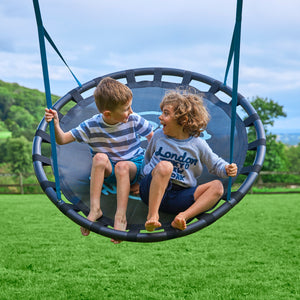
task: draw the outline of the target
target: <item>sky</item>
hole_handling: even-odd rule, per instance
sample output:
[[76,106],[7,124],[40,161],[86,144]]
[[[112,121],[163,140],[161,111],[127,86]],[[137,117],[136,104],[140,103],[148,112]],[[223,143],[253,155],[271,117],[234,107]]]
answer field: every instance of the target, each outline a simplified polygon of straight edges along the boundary
[[[218,80],[223,81],[235,22],[236,0],[116,0],[112,1],[96,0],[39,0],[44,26],[78,79],[83,83],[97,77],[117,71],[143,67],[171,67],[201,73]],[[238,91],[250,101],[257,96],[270,99],[283,106],[287,117],[277,119],[271,129],[272,133],[300,133],[300,4],[300,0],[243,0],[243,8],[240,55],[239,83]],[[23,86],[44,91],[38,36],[32,0],[0,0],[0,80],[17,83]],[[47,45],[47,53],[51,90],[53,94],[62,96],[77,85],[65,66],[51,47]],[[227,84],[232,87],[232,72],[228,79]]]

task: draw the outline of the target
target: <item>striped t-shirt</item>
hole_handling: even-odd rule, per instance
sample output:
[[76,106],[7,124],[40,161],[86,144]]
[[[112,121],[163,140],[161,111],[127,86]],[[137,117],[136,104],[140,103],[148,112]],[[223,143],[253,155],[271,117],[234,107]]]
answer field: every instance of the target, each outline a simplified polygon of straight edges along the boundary
[[137,114],[133,112],[126,123],[119,123],[112,125],[106,123],[102,118],[102,114],[98,114],[78,125],[78,127],[74,128],[70,131],[73,136],[77,141],[86,143],[90,146],[92,154],[101,153],[105,153],[113,161],[118,161],[132,159],[144,153],[144,151],[140,146],[139,136],[146,136],[150,134],[152,130],[152,127],[149,122]]

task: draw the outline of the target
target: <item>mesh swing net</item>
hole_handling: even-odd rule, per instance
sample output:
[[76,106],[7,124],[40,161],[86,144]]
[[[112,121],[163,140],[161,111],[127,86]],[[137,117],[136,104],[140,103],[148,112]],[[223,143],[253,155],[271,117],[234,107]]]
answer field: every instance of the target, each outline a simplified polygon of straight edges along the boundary
[[[43,152],[49,153],[47,145],[50,139],[47,129],[48,125],[43,118],[34,137],[33,150],[34,169],[43,189],[52,202],[71,219],[80,225],[105,236],[121,240],[147,242],[160,241],[190,234],[211,224],[226,213],[243,198],[255,181],[263,163],[265,151],[265,139],[263,126],[256,112],[251,105],[242,95],[238,94],[238,106],[234,132],[235,140],[233,151],[233,160],[238,166],[238,176],[244,177],[243,182],[231,194],[230,200],[226,202],[226,194],[228,187],[228,179],[222,179],[225,191],[224,196],[217,207],[208,212],[201,214],[191,221],[186,230],[182,231],[176,230],[169,225],[174,215],[161,214],[162,228],[152,233],[145,232],[144,228],[147,212],[147,207],[138,196],[130,196],[127,212],[128,229],[124,232],[113,229],[113,221],[116,205],[116,187],[104,185],[101,196],[101,208],[105,215],[96,222],[91,222],[85,218],[89,211],[89,180],[92,158],[88,145],[75,142],[67,145],[56,146],[61,189],[66,200],[57,199],[55,191],[55,184],[47,178],[45,169],[54,163]],[[185,70],[157,68],[144,68],[123,71],[102,76],[94,79],[71,91],[55,103],[53,107],[59,112],[60,123],[63,130],[67,131],[76,126],[86,119],[98,113],[92,94],[94,89],[101,79],[108,76],[121,81],[129,86],[133,93],[133,110],[151,122],[155,130],[161,125],[158,118],[160,114],[159,104],[166,92],[173,89],[178,90],[184,90],[201,95],[211,116],[211,120],[202,136],[208,143],[214,152],[228,161],[230,154],[229,143],[231,132],[231,105],[232,89],[222,83],[207,76]],[[244,166],[247,150],[257,152],[252,165]],[[205,170],[198,180],[199,184],[215,179],[216,177]],[[248,129],[251,125],[256,131],[256,139],[248,142]],[[142,146],[146,147],[146,141],[141,141]]]

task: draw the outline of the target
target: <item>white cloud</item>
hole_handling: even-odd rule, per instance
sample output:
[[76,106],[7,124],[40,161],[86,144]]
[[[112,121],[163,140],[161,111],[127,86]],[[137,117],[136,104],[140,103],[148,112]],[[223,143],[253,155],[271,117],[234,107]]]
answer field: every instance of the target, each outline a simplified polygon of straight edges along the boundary
[[300,89],[300,70],[274,70],[261,67],[252,67],[248,66],[246,67],[242,67],[241,72],[241,76],[244,81],[248,82],[249,87],[259,88],[261,92],[266,93],[273,91],[282,91]]
[[41,78],[42,74],[41,73],[41,65],[39,61],[37,61],[36,56],[31,54],[19,54],[3,52],[0,52],[0,78],[6,78],[11,80],[16,77],[27,78]]
[[275,121],[274,125],[271,130],[273,132],[290,132],[299,133],[300,131],[300,117],[292,117],[288,118],[281,118]]

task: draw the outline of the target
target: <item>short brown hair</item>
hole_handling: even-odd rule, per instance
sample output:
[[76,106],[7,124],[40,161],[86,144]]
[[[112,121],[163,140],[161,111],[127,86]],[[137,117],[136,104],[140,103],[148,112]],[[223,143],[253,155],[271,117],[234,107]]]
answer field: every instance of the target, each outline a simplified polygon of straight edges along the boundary
[[209,114],[204,105],[203,100],[199,95],[181,91],[169,91],[164,97],[160,105],[161,111],[165,105],[171,105],[174,110],[175,118],[178,124],[182,126],[184,131],[189,133],[189,135],[194,136],[198,136],[205,130],[210,118]]
[[132,92],[127,86],[120,82],[110,77],[106,77],[100,81],[94,92],[95,103],[100,113],[106,110],[113,111],[115,110],[117,106],[127,104],[132,98]]

